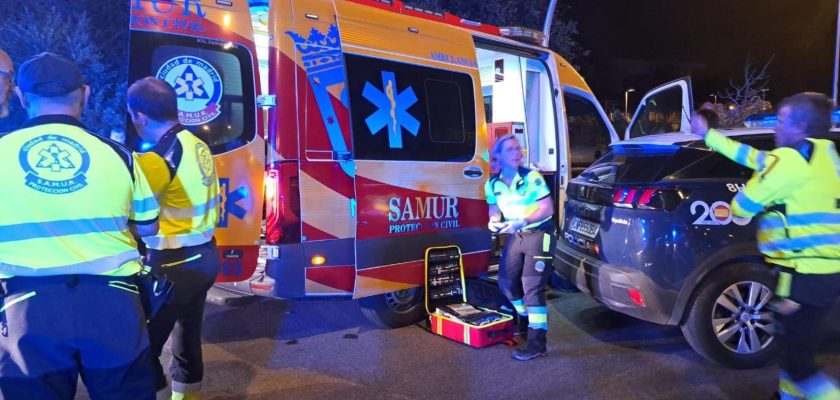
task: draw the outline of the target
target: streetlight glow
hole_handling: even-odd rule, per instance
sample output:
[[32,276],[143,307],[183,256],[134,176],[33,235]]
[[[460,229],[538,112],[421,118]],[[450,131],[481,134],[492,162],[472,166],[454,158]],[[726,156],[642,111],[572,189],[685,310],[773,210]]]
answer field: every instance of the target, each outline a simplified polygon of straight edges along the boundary
[[628,96],[630,92],[634,92],[635,90],[634,88],[630,88],[625,91],[625,113],[624,111],[625,119],[629,120],[628,107]]

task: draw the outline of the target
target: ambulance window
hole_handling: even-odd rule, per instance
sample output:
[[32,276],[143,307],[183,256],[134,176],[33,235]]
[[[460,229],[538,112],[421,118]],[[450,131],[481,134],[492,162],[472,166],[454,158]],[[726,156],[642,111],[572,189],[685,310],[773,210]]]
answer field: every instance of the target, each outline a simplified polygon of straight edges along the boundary
[[179,120],[185,127],[207,143],[214,154],[230,151],[253,140],[256,134],[255,93],[251,53],[246,48],[238,45],[226,45],[185,37],[146,32],[133,32],[131,46],[143,48],[131,53],[130,82],[149,76],[160,78],[171,84],[178,96]]
[[603,155],[607,153],[610,142],[610,133],[595,105],[586,98],[565,91],[564,95],[572,166],[572,176],[576,176]]
[[354,156],[358,160],[389,160],[466,162],[473,158],[475,151],[475,104],[472,79],[468,74],[346,53],[345,60],[348,76]]
[[433,101],[426,101],[430,136],[432,141],[436,143],[463,143],[466,139],[466,134],[464,128],[462,101],[458,85],[452,82],[433,80],[425,80],[427,97]]

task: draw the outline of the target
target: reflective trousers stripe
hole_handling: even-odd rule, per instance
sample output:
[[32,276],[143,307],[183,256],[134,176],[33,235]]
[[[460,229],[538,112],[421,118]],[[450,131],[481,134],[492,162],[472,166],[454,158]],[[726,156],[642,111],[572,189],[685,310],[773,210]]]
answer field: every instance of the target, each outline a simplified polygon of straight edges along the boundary
[[532,329],[541,329],[548,330],[547,311],[547,307],[527,307],[529,318],[529,323],[528,327]]
[[520,299],[516,300],[512,300],[511,302],[514,307],[515,308],[517,313],[522,316],[527,316],[528,312],[523,299]]
[[30,298],[36,295],[36,291],[31,291],[31,292],[11,300],[10,300],[1,307],[0,308],[0,313],[4,312],[10,307],[20,302]]

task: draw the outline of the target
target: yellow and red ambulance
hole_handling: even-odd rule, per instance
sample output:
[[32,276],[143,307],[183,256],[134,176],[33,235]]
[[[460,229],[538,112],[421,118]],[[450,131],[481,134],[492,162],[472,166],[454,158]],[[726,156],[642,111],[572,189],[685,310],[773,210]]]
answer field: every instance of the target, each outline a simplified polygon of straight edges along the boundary
[[[458,245],[463,252],[466,275],[473,276],[487,272],[492,253],[483,185],[488,176],[488,148],[496,136],[515,133],[526,151],[529,166],[543,172],[554,192],[558,211],[572,168],[595,160],[617,136],[585,81],[565,59],[540,45],[539,33],[519,28],[501,28],[463,19],[448,13],[419,9],[395,0],[276,0],[260,4],[262,14],[254,19],[245,0],[131,0],[130,81],[153,75],[172,84],[178,94],[180,123],[206,140],[215,156],[223,196],[221,217],[216,234],[223,266],[217,286],[242,293],[280,298],[351,297],[359,300],[366,317],[384,326],[401,326],[421,319],[424,312],[422,290],[425,249],[437,246]],[[252,21],[262,20],[268,42],[267,60],[259,60]],[[267,84],[260,85],[259,61],[267,72]]]

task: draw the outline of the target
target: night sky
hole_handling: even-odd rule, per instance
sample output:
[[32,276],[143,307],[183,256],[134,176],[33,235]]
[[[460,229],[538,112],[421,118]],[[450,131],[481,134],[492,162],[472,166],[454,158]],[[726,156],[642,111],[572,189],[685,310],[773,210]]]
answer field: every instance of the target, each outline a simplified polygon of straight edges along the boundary
[[[767,98],[775,103],[788,95],[805,90],[821,91],[831,96],[837,7],[837,0],[718,0],[696,1],[668,0],[558,0],[569,8],[564,17],[578,21],[580,33],[578,39],[584,47],[591,51],[590,55],[577,63],[599,99],[619,102],[623,108],[624,90],[632,87],[643,92],[662,82],[690,73],[693,80],[695,105],[712,98],[707,95],[726,87],[730,78],[741,78],[744,62],[748,53],[759,67],[775,54],[769,69],[771,78]],[[642,93],[633,93],[630,98],[630,109],[634,108]],[[627,64],[637,67],[635,72],[628,72]],[[647,76],[640,74],[639,70],[648,71]]]

